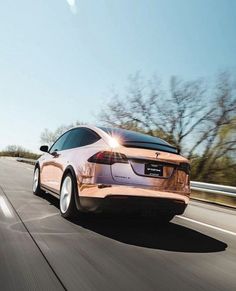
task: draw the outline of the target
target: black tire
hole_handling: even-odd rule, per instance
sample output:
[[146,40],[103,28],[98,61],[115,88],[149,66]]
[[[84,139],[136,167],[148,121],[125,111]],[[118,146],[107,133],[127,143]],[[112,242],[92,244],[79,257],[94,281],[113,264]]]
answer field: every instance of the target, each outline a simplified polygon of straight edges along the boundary
[[[78,216],[79,213],[76,206],[76,202],[75,200],[77,193],[76,181],[75,180],[70,172],[68,172],[63,178],[61,185],[60,194],[60,210],[61,216],[68,219],[71,218]],[[71,191],[70,198],[65,196],[65,194],[66,193],[62,192],[66,190],[62,187],[66,187],[65,184],[70,180],[71,182]],[[67,203],[66,201],[65,203],[64,199],[68,199]]]
[[[34,171],[33,182],[32,191],[33,189],[33,194],[37,196],[43,196],[45,193],[45,191],[41,189],[40,182],[40,170],[39,166],[36,166]],[[36,182],[35,178],[36,180],[36,175],[38,176],[37,181],[38,182]]]

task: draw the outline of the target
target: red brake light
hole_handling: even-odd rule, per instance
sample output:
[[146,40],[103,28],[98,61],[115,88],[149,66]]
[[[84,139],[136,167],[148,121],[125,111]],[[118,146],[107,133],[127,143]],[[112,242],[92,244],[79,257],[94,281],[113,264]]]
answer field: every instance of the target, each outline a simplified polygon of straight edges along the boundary
[[128,163],[127,157],[123,154],[115,152],[103,151],[101,151],[90,157],[88,160],[90,162],[102,164],[107,164],[111,165],[115,163]]

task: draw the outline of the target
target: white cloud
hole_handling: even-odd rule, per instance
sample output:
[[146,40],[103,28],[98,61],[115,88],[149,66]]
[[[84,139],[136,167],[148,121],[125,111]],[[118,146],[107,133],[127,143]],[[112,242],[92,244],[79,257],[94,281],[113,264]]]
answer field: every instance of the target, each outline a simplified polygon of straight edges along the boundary
[[77,13],[77,9],[76,0],[66,0],[69,6],[72,13],[75,14]]

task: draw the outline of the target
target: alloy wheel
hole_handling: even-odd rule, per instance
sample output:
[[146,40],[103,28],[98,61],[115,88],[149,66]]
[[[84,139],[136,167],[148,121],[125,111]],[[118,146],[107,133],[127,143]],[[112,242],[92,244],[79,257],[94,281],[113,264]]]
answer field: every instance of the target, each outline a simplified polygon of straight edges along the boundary
[[62,213],[65,213],[68,209],[70,204],[72,193],[72,181],[70,176],[67,176],[64,180],[62,186],[60,196],[60,208]]

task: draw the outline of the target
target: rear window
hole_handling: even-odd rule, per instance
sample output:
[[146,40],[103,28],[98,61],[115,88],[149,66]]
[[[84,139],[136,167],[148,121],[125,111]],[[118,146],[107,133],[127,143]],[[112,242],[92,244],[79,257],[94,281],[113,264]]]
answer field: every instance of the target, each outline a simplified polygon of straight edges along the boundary
[[116,128],[98,127],[101,129],[112,136],[118,138],[120,143],[124,146],[128,147],[132,147],[150,149],[163,151],[178,154],[178,150],[177,148],[170,145],[170,144],[163,140],[157,137],[155,137],[145,134],[123,129]]

